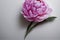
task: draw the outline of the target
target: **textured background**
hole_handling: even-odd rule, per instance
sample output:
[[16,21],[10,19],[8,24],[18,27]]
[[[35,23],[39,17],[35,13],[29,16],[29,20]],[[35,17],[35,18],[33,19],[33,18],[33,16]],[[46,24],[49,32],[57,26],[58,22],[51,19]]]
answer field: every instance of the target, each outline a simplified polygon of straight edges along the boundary
[[[29,23],[25,20],[24,19],[20,13],[22,6],[22,5],[24,1],[25,0],[0,0],[0,40],[24,40],[25,30],[26,32],[26,25],[27,27]],[[56,20],[53,22],[47,23],[42,25],[38,25],[27,37],[26,40],[60,40],[60,0],[46,0],[50,7],[52,7],[53,11],[51,14],[51,16],[57,16]]]

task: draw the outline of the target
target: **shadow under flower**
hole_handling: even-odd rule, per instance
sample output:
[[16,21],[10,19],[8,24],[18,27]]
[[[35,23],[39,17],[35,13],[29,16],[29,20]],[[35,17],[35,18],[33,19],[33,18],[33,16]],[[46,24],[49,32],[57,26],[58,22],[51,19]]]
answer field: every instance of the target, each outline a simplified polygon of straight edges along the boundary
[[22,28],[27,28],[27,26],[28,26],[30,22],[25,19],[21,13],[20,12],[18,23],[19,21],[19,26]]

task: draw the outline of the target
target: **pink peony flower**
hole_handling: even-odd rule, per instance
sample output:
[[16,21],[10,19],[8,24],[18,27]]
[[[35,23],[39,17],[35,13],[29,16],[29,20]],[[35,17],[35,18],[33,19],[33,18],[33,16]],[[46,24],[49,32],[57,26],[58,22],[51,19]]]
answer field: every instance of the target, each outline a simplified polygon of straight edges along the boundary
[[47,4],[42,0],[25,0],[24,5],[23,3],[22,13],[25,19],[29,21],[40,22],[48,18],[51,11],[51,7],[50,9]]

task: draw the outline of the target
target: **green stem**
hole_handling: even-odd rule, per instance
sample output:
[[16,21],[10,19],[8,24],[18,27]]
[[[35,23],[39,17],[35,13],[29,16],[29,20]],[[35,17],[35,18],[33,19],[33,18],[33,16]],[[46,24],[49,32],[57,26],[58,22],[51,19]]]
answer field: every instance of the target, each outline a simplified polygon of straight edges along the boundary
[[28,36],[27,35],[29,29],[33,23],[32,21],[28,26],[26,32],[24,39]]

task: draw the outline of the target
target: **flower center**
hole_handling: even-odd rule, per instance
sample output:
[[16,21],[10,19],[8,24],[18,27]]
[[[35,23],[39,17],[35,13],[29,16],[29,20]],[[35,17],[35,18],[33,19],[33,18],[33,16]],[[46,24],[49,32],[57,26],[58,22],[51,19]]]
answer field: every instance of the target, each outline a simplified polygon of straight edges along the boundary
[[41,2],[43,0],[36,0]]

